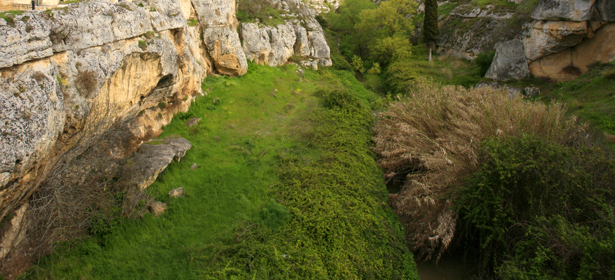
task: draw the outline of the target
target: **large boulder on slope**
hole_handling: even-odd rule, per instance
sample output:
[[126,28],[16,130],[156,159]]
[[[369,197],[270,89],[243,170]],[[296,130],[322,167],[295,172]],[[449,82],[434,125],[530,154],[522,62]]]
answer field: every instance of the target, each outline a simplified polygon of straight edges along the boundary
[[600,28],[592,38],[584,41],[572,48],[567,49],[561,52],[544,57],[532,62],[529,67],[532,75],[542,78],[547,78],[555,82],[569,81],[575,79],[580,75],[589,71],[589,65],[599,62],[603,63],[615,61],[615,44],[612,43],[615,41],[615,23],[610,23]]
[[528,66],[523,49],[523,45],[520,40],[516,39],[506,42],[497,44],[495,57],[485,77],[500,81],[505,81],[513,79],[521,79],[527,77],[529,74]]
[[130,178],[130,184],[136,186],[141,190],[145,189],[153,183],[161,172],[174,160],[178,162],[192,146],[190,142],[183,138],[172,138],[161,140],[154,140],[142,144],[130,163],[130,167],[125,170],[126,174],[125,178]]
[[527,59],[534,60],[544,56],[559,52],[570,47],[577,45],[588,35],[588,27],[586,22],[554,21],[537,21],[529,23],[525,26],[526,31],[526,35],[523,39],[523,43]]
[[247,73],[248,67],[246,57],[240,42],[239,37],[236,31],[232,31],[229,27],[209,27],[203,31],[204,42],[211,57],[215,65],[216,70],[221,74],[232,76],[239,76]]
[[[593,6],[596,0],[541,0],[535,8],[531,17],[537,20],[564,21],[585,21],[590,20],[593,10]],[[610,1],[612,0],[605,0]]]

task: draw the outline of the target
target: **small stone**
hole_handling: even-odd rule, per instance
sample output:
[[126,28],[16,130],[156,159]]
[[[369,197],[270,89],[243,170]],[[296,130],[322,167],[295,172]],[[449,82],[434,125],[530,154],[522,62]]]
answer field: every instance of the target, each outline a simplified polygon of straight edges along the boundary
[[152,213],[156,216],[158,216],[165,212],[167,208],[167,204],[159,201],[155,201],[149,205],[149,209],[151,213]]
[[202,118],[191,118],[185,122],[185,125],[188,127],[190,127],[198,125],[201,119]]
[[540,95],[540,89],[536,87],[526,87],[524,90],[524,94],[529,97],[535,97],[539,95]]
[[174,189],[169,192],[169,196],[174,197],[181,197],[185,196],[185,192],[183,187],[178,188]]
[[198,168],[198,164],[194,163],[193,164],[190,168],[190,169],[194,170]]

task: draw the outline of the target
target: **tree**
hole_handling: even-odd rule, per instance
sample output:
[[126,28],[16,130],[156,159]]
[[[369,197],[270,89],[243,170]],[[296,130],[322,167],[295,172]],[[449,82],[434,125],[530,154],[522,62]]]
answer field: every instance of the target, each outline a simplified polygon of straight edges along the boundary
[[429,59],[431,61],[432,50],[435,49],[439,33],[438,20],[438,7],[437,0],[425,0],[425,15],[423,23],[423,40],[429,49],[430,50]]

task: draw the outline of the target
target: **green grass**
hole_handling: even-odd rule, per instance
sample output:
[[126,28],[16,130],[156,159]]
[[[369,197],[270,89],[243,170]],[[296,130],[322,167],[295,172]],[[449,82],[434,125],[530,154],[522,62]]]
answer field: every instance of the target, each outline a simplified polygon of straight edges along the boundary
[[[412,256],[407,250],[400,226],[386,203],[386,193],[381,174],[369,150],[371,115],[368,105],[378,100],[374,94],[364,89],[349,72],[337,71],[307,71],[299,77],[294,66],[275,68],[250,64],[249,73],[241,77],[208,77],[203,84],[203,89],[210,94],[196,100],[189,112],[178,114],[160,137],[179,135],[189,140],[193,146],[180,163],[172,163],[146,192],[169,205],[167,212],[157,218],[148,213],[142,220],[124,222],[102,239],[89,238],[84,241],[64,244],[59,254],[45,258],[38,269],[31,269],[28,278],[81,279],[263,279],[323,279],[344,276],[351,278],[416,278]],[[317,88],[343,88],[353,91],[349,109],[326,109],[337,105],[313,94]],[[168,191],[183,186],[188,196],[180,198],[169,198]],[[203,118],[196,127],[187,128],[183,122],[192,117]],[[199,166],[195,171],[189,168],[194,162]]]
[[[610,134],[615,134],[615,80],[608,75],[615,69],[615,63],[607,63],[592,66],[589,72],[572,81],[555,84],[548,84],[542,87],[544,95],[540,100],[547,101],[554,99],[567,103],[569,107],[570,112],[581,117],[592,125]],[[615,143],[610,146],[615,147]]]
[[195,26],[199,23],[198,19],[194,18],[189,18],[187,21],[188,26]]

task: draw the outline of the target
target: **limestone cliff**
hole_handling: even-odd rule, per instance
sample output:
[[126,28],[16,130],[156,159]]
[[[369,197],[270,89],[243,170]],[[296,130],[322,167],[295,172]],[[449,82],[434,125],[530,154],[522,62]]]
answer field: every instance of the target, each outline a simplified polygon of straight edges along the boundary
[[[300,58],[302,65],[307,65],[315,69],[319,66],[331,66],[330,49],[326,41],[323,29],[314,16],[320,11],[326,11],[330,8],[319,1],[309,1],[305,3],[295,0],[276,1],[270,0],[272,6],[281,9],[286,18],[284,23],[273,26],[269,26],[258,23],[242,23],[241,28],[241,34],[243,45],[243,50],[248,60],[261,64],[267,64],[271,66],[278,66],[284,64],[293,56]],[[334,0],[332,8],[340,4]]]
[[[60,9],[43,12],[29,12],[13,16],[12,24],[0,19],[0,132],[0,218],[21,207],[60,162],[69,162],[100,141],[100,136],[108,132],[113,124],[124,123],[133,142],[149,138],[159,133],[161,127],[170,121],[174,113],[187,110],[193,97],[201,92],[200,84],[206,73],[214,71],[200,40],[200,26],[188,27],[178,1],[165,0],[134,3],[113,4],[107,1],[94,0],[71,5],[69,9]],[[121,153],[130,154],[132,149],[128,148]],[[2,258],[7,252],[8,248],[2,248]],[[162,102],[171,106],[158,106]]]

